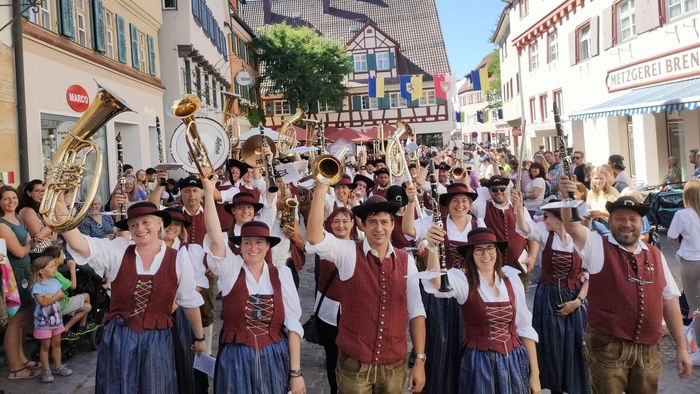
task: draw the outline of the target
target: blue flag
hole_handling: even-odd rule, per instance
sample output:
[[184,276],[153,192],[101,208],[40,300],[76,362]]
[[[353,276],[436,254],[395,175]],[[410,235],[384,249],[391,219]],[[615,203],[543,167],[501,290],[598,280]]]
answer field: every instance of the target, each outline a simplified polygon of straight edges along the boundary
[[461,123],[461,112],[455,112],[455,120],[456,122]]
[[502,109],[498,109],[498,119],[503,119],[503,111]]
[[411,75],[403,75],[401,76],[400,77],[400,93],[401,97],[408,101],[412,101]]
[[476,116],[477,114],[477,122],[480,123],[484,123],[484,116],[483,111],[477,111]]
[[481,89],[481,84],[479,70],[472,70],[470,74],[470,78],[472,82],[473,90],[474,91],[480,91]]

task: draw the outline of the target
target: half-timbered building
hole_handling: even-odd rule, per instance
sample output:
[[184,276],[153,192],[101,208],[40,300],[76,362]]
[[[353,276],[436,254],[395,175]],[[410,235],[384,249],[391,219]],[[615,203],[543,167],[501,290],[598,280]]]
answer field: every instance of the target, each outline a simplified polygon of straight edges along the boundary
[[[242,14],[247,23],[254,28],[279,23],[287,23],[293,26],[309,26],[325,36],[332,38],[345,47],[352,60],[354,69],[347,79],[348,94],[343,103],[343,109],[332,108],[325,103],[318,103],[318,108],[312,108],[315,117],[322,120],[327,127],[343,128],[348,127],[362,131],[383,123],[392,124],[399,120],[407,121],[416,132],[421,144],[442,145],[454,129],[452,104],[435,96],[433,75],[450,73],[445,47],[436,7],[435,0],[391,0],[358,2],[354,0],[270,0],[254,1],[248,0],[242,7]],[[294,112],[294,103],[289,103],[280,95],[263,95],[263,103],[266,111],[267,125],[274,127],[281,125],[284,119]],[[423,75],[423,96],[420,100],[408,101],[401,97],[399,79],[400,75]],[[384,77],[384,97],[368,97],[368,81],[370,77]]]

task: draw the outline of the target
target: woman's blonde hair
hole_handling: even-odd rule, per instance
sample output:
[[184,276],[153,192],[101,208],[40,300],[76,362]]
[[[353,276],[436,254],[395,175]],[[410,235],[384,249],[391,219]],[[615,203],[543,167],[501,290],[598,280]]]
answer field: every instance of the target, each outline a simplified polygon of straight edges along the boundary
[[608,194],[612,186],[609,180],[611,175],[610,171],[604,166],[600,166],[595,168],[591,171],[590,178],[591,180],[597,176],[604,178],[605,182],[604,186],[600,189],[591,181],[591,188],[590,192],[592,193],[593,197],[597,198],[600,193]]
[[40,273],[40,271],[46,267],[50,264],[54,263],[54,258],[50,256],[39,256],[32,261],[32,277],[31,284],[37,283],[42,280]]
[[689,179],[686,184],[683,191],[683,202],[685,207],[693,209],[700,217],[700,179]]

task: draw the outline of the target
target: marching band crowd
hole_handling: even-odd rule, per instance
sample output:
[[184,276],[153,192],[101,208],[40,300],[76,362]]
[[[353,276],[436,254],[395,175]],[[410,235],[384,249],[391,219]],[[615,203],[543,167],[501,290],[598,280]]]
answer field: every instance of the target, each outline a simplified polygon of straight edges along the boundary
[[[408,163],[408,178],[395,173],[382,158],[346,165],[335,184],[316,178],[310,190],[276,176],[277,193],[270,191],[270,180],[244,162],[230,158],[216,178],[190,176],[176,181],[160,170],[137,170],[124,165],[125,183],[104,203],[96,198],[80,227],[56,235],[37,212],[45,187],[40,179],[19,187],[0,186],[0,237],[4,238],[22,304],[9,320],[4,341],[11,379],[36,377],[50,383],[53,374],[68,375],[72,372],[61,361],[61,338],[95,329],[83,319],[91,309],[89,296],[69,292],[77,267],[88,265],[103,278],[112,295],[97,360],[96,389],[97,393],[208,392],[208,376],[192,368],[196,353],[211,353],[214,320],[223,319],[212,389],[217,393],[306,393],[301,362],[303,339],[324,346],[328,381],[333,393],[458,393],[530,393],[548,389],[555,393],[656,393],[661,369],[659,346],[665,325],[676,346],[678,375],[685,379],[692,371],[678,299],[680,293],[662,253],[644,237],[647,210],[625,170],[622,157],[614,154],[604,166],[588,166],[581,151],[573,151],[571,174],[565,174],[559,154],[540,149],[531,160],[518,160],[507,148],[485,149],[474,145],[461,149],[423,147]],[[669,238],[684,238],[681,255],[685,266],[700,265],[700,179],[686,183],[683,197],[688,214],[669,231]],[[311,320],[302,323],[298,286],[316,286],[316,300]],[[35,337],[41,341],[41,363],[30,361],[23,352],[24,330],[33,324]],[[700,307],[699,274],[684,270],[684,285],[692,309]],[[298,274],[308,255],[315,258],[316,283],[300,283]],[[538,262],[541,268],[532,312],[525,303],[531,272]],[[55,272],[65,258],[56,241],[64,245],[72,280]],[[104,211],[117,211],[127,203],[126,217],[107,216]],[[56,216],[69,215],[63,199],[58,199]],[[75,316],[63,325],[60,314]],[[220,301],[222,314],[213,313]],[[565,200],[571,192],[577,202]]]

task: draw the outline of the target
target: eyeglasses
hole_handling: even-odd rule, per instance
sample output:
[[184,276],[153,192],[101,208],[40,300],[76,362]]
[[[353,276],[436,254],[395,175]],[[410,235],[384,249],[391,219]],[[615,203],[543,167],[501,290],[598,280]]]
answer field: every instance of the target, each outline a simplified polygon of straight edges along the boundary
[[476,256],[482,256],[487,252],[491,255],[495,254],[496,252],[496,247],[494,246],[487,246],[489,247],[481,248],[474,248],[473,253]]
[[506,191],[506,187],[492,187],[494,188],[490,188],[490,191],[494,193],[504,193]]
[[639,285],[650,285],[654,283],[656,274],[654,268],[649,261],[647,255],[646,251],[643,252],[644,256],[644,262],[643,264],[649,274],[649,278],[645,280],[640,277],[638,263],[636,258],[633,254],[627,253],[623,253],[621,250],[620,252],[627,261],[627,272],[628,280]]
[[573,156],[572,159],[575,160],[579,160],[583,158],[579,156],[578,156]]

